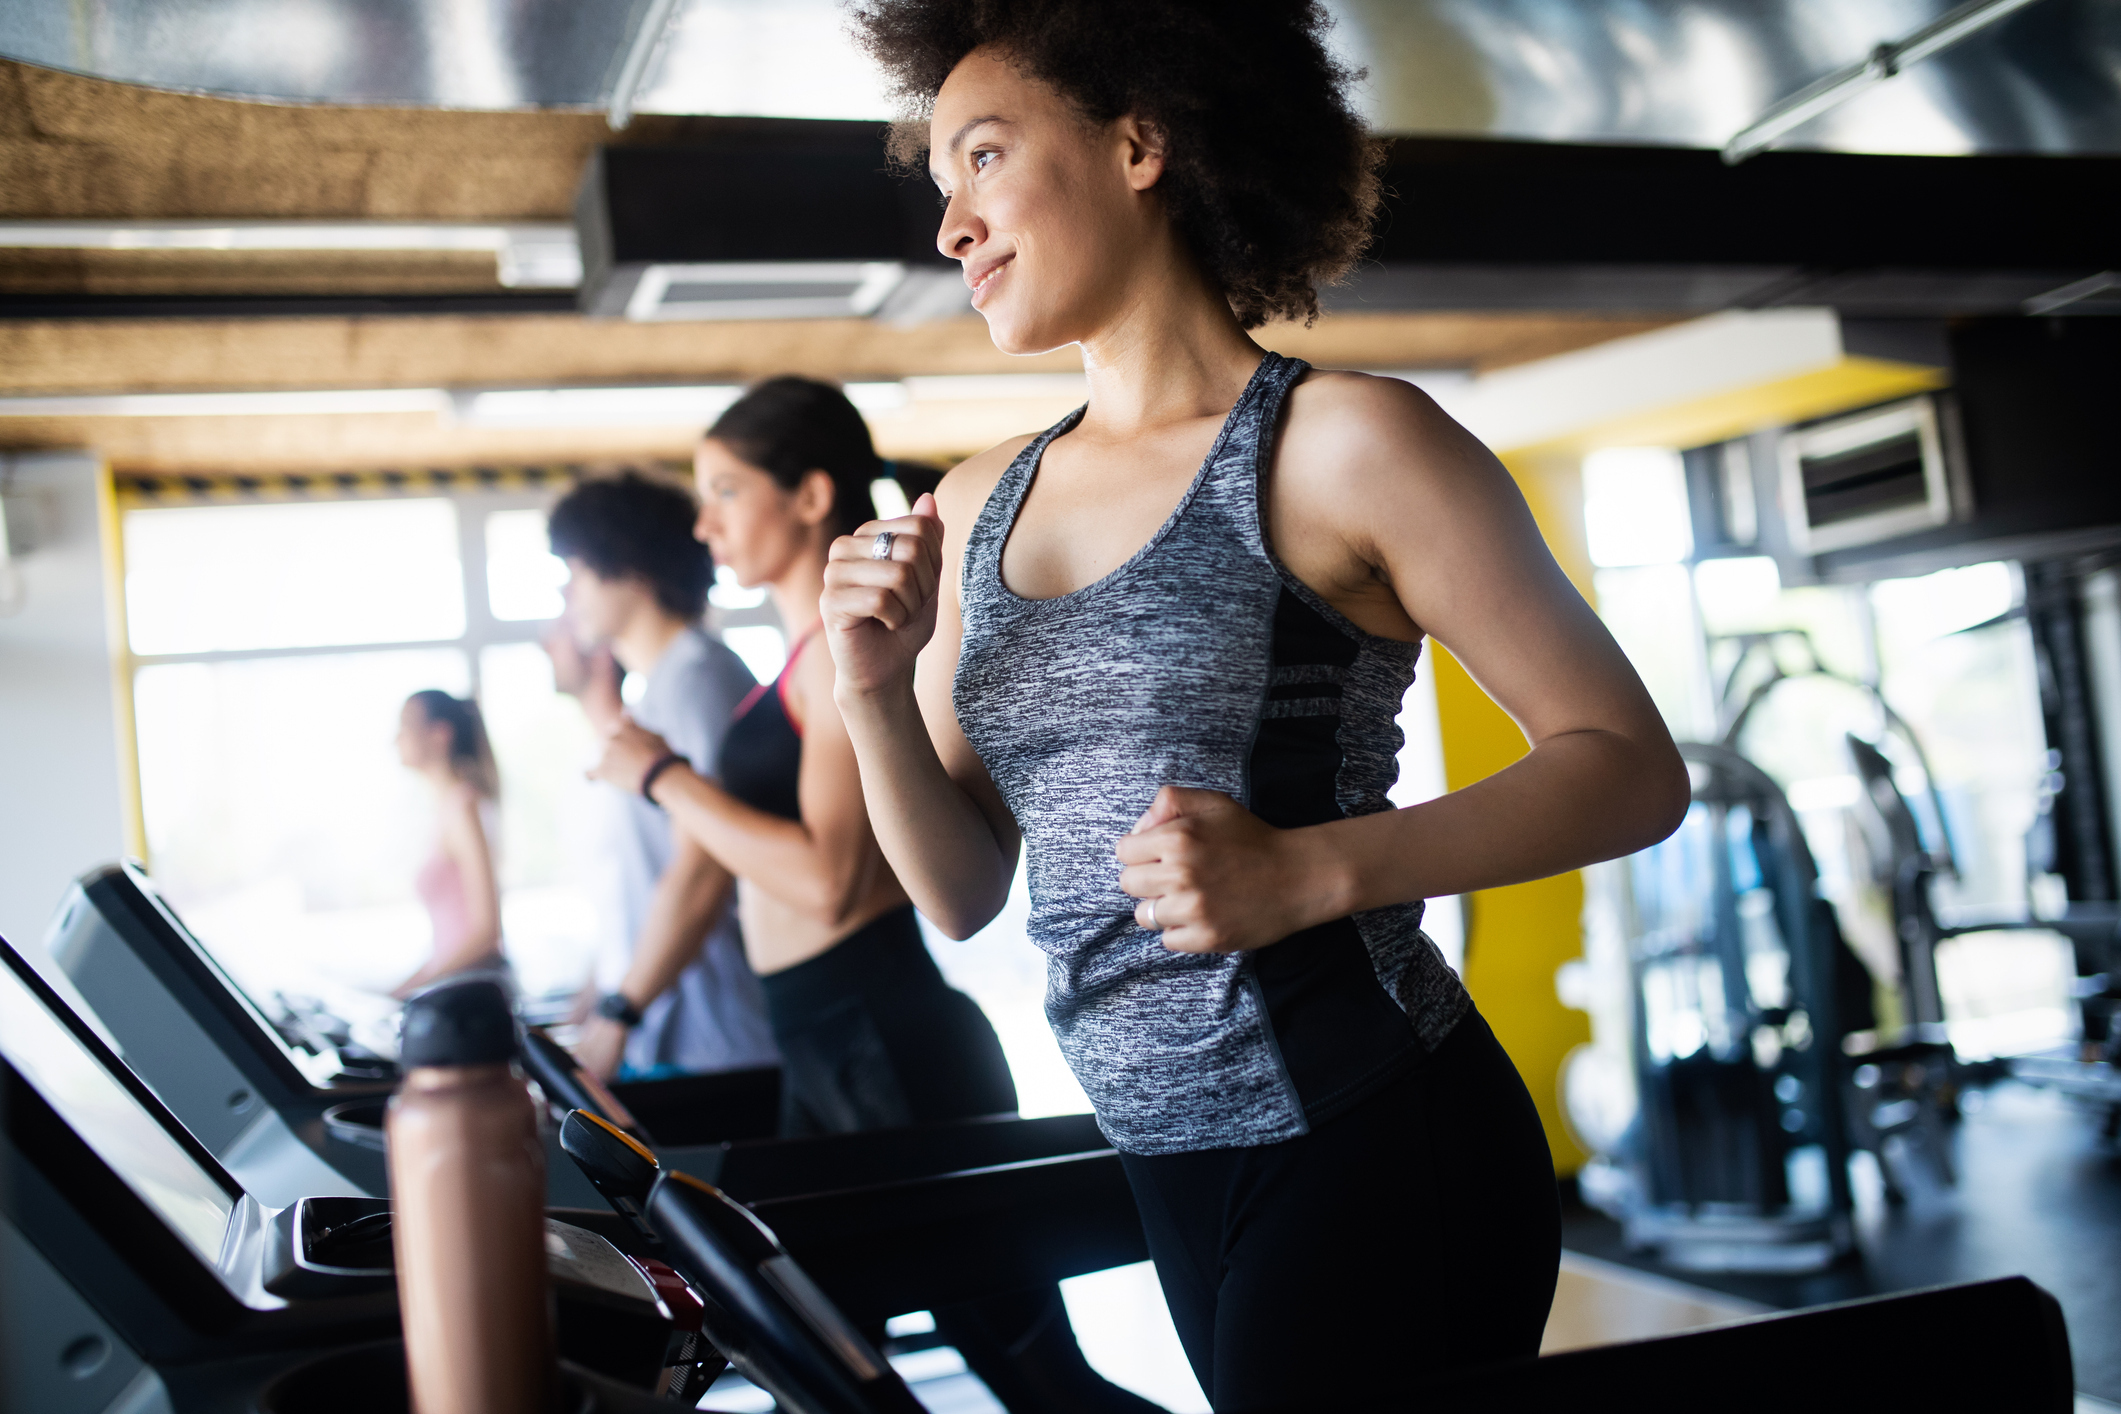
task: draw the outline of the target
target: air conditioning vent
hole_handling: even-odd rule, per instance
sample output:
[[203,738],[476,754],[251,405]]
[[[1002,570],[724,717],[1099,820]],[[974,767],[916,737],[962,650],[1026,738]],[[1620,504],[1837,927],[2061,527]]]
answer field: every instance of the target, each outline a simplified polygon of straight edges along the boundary
[[1933,397],[1923,396],[1786,433],[1782,441],[1783,500],[1793,541],[1802,553],[1813,554],[1873,543],[1951,522],[1955,511]]
[[625,314],[632,320],[705,320],[861,317],[872,314],[904,279],[907,267],[897,262],[830,262],[778,263],[654,264],[644,269],[629,298]]

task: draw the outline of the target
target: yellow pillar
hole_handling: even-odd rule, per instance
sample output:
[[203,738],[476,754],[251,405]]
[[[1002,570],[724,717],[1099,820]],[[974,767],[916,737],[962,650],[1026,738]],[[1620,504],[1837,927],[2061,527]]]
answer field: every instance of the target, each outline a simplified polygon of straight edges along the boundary
[[[1476,1002],[1523,1077],[1540,1113],[1558,1173],[1573,1173],[1586,1158],[1562,1124],[1558,1082],[1561,1062],[1573,1047],[1590,1039],[1588,1015],[1561,1005],[1553,981],[1559,965],[1581,954],[1583,888],[1580,874],[1572,873],[1477,893],[1467,899],[1465,981]],[[1447,786],[1456,791],[1500,770],[1524,755],[1529,746],[1516,726],[1446,651],[1431,643],[1429,653],[1437,699]],[[1580,475],[1575,457],[1544,460],[1505,458],[1559,564],[1589,599],[1590,567],[1582,536]]]

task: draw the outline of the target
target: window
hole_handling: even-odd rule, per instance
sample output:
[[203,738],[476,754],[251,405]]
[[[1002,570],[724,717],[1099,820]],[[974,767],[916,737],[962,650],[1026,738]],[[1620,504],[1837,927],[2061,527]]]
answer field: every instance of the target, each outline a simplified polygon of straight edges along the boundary
[[142,656],[459,639],[466,631],[466,603],[458,552],[458,510],[444,498],[379,501],[210,506],[131,511],[126,518],[126,598],[131,649]]
[[503,779],[497,843],[505,945],[527,994],[567,994],[585,982],[595,942],[595,907],[578,867],[586,843],[568,834],[594,813],[594,788],[581,776],[594,742],[576,704],[556,694],[537,635],[559,610],[564,568],[546,551],[543,492],[479,491],[451,495],[130,508],[124,516],[125,584],[145,827],[155,876],[190,924],[248,989],[320,998],[357,1025],[389,1014],[383,993],[426,958],[431,933],[411,881],[433,845],[432,801],[424,784],[399,765],[394,743],[401,704],[413,690],[435,688],[480,699]]

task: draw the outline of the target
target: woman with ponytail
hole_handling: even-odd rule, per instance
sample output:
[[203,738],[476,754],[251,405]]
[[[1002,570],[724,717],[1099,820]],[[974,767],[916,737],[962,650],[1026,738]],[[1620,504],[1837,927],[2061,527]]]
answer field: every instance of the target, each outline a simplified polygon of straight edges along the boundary
[[[928,952],[905,892],[878,848],[851,742],[834,700],[834,662],[816,641],[828,547],[874,515],[872,484],[901,470],[877,457],[866,424],[839,387],[809,379],[782,376],[762,382],[726,411],[695,449],[695,472],[701,507],[696,533],[743,586],[769,589],[790,642],[786,666],[741,705],[715,761],[687,761],[635,723],[622,721],[594,775],[662,806],[674,826],[735,874],[746,954],[764,986],[769,1021],[783,1058],[782,1131],[789,1136],[904,1127],[1016,1111],[1016,1090],[997,1037],[976,1003],[948,986]],[[1145,1414],[1154,1407],[1091,1371],[1075,1342],[1056,1286],[938,1308],[938,1329],[1007,1408],[1018,1413]],[[906,465],[901,486],[932,490],[934,472]]]
[[412,694],[401,711],[397,743],[400,761],[435,787],[438,805],[438,829],[434,850],[415,878],[415,887],[434,925],[431,958],[392,992],[402,999],[449,975],[501,962],[500,913],[492,841],[499,790],[498,772],[477,703],[430,688]]

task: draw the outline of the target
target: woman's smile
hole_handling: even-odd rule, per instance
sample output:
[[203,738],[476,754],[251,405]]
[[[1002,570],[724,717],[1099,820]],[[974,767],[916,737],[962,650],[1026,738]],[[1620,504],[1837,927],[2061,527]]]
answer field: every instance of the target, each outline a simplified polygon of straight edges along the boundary
[[980,308],[1003,270],[1014,258],[1014,253],[979,262],[968,268],[964,274],[972,293],[972,303],[975,309]]

